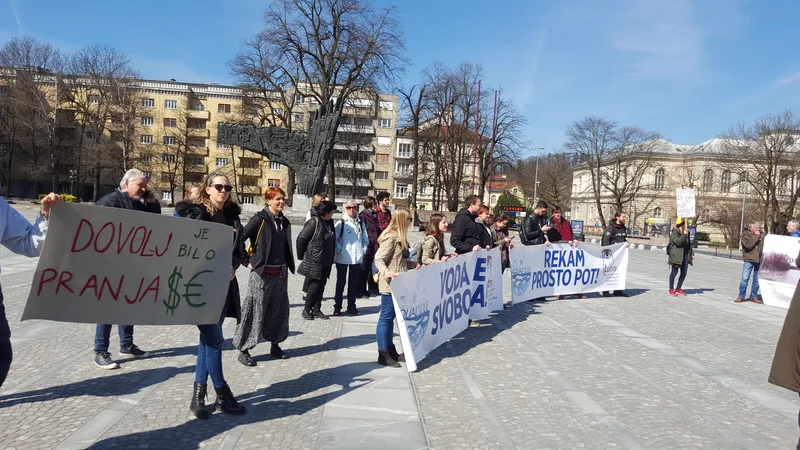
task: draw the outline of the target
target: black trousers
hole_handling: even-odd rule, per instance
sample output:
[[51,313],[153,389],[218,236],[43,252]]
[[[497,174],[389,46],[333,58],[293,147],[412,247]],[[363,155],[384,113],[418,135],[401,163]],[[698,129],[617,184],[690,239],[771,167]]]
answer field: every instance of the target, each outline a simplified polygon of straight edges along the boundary
[[359,268],[359,277],[358,281],[359,293],[363,293],[378,292],[378,286],[372,276],[372,267],[374,258],[364,258]]
[[2,291],[0,288],[0,368],[0,386],[1,388],[8,374],[12,360],[12,348],[10,338],[6,333],[8,330],[8,323],[5,315],[5,311],[3,301],[4,300]]
[[356,310],[356,296],[358,295],[360,271],[360,265],[351,265],[336,263],[337,274],[334,307],[335,310],[340,311],[342,308],[345,285],[347,286],[347,311],[351,311]]
[[307,277],[305,280],[308,284],[306,291],[305,309],[308,313],[312,309],[320,309],[325,287],[331,272],[331,266],[323,267],[322,279],[318,279]]

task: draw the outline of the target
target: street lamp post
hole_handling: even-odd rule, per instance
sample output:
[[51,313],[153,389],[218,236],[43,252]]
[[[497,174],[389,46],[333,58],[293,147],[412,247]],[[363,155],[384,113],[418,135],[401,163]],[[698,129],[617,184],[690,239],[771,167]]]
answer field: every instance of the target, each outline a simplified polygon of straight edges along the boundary
[[538,179],[539,157],[539,150],[543,150],[545,149],[540,147],[535,149],[537,151],[536,154],[536,168],[535,173],[534,194],[534,201],[538,202],[538,183],[539,185]]
[[743,189],[742,206],[741,211],[740,228],[739,249],[741,252],[742,248],[742,235],[744,228],[744,221],[745,201],[747,196],[748,190],[748,185],[747,185],[749,178],[749,173],[745,172],[746,175],[745,182]]

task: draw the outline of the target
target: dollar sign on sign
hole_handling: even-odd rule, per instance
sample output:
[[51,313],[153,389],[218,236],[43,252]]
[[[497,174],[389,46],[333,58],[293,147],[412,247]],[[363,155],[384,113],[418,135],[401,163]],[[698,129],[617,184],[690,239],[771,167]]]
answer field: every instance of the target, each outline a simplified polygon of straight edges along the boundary
[[169,315],[171,311],[174,317],[174,311],[179,305],[181,296],[177,289],[183,277],[182,274],[182,267],[175,266],[174,270],[168,279],[169,296],[167,300],[162,300],[167,309],[166,314]]

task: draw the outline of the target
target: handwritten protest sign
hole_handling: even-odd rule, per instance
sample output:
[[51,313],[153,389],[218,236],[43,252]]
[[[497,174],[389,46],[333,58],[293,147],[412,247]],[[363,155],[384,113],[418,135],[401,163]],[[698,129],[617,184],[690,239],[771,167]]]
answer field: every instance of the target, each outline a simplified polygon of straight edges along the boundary
[[466,329],[470,319],[477,320],[488,318],[490,311],[502,309],[502,272],[499,248],[490,251],[480,250],[400,274],[391,283],[395,310],[408,371],[416,371],[417,363],[437,347]]
[[119,209],[63,203],[52,209],[46,242],[39,260],[22,320],[43,319],[68,322],[141,325],[208,324],[218,322],[225,301],[231,273],[232,229],[225,225]]
[[692,218],[696,216],[696,204],[695,189],[676,189],[677,213],[677,217],[686,218]]
[[560,244],[528,246],[516,246],[510,250],[512,277],[512,303],[517,303],[541,297],[592,292],[623,290],[625,286],[628,258],[627,244],[621,243],[601,248],[593,247],[573,247],[568,244]]
[[764,304],[788,309],[797,286],[800,281],[800,271],[797,267],[796,259],[800,251],[800,239],[795,237],[775,235],[765,235],[759,274],[760,293]]

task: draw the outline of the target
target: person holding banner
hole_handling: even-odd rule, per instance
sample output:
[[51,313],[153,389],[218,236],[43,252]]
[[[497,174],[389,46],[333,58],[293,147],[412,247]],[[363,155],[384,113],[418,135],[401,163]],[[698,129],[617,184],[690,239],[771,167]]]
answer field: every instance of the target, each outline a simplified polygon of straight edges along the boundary
[[509,217],[502,213],[495,217],[494,223],[491,227],[492,237],[495,244],[501,248],[502,268],[503,272],[510,267],[509,248],[514,247],[511,243],[513,238],[508,236],[508,227]]
[[480,247],[490,249],[498,245],[493,238],[493,237],[489,222],[490,210],[486,205],[481,205],[478,212],[478,216],[475,220],[476,224],[478,224],[478,228],[485,232],[481,234]]
[[226,300],[216,324],[197,325],[200,337],[197,353],[196,371],[190,410],[199,419],[207,419],[209,414],[205,404],[207,393],[207,381],[210,375],[217,396],[214,405],[224,412],[235,415],[245,414],[245,408],[238,403],[224,377],[222,366],[222,353],[224,342],[222,323],[226,317],[240,318],[239,290],[235,272],[244,260],[243,237],[244,230],[239,219],[241,208],[232,199],[230,194],[233,188],[227,176],[214,172],[207,177],[204,186],[193,199],[182,201],[175,205],[175,216],[223,224],[232,227],[233,248],[231,272]]
[[476,222],[481,205],[481,199],[476,195],[470,195],[465,198],[465,207],[458,212],[454,220],[451,233],[450,244],[454,247],[456,254],[465,254],[479,249],[486,244],[481,245],[484,239],[485,231],[482,225]]
[[[0,196],[0,243],[14,253],[30,257],[38,257],[41,251],[47,234],[49,214],[52,207],[58,204],[62,201],[61,197],[52,192],[40,200],[41,210],[33,225],[18,212],[12,208],[4,198]],[[4,308],[2,288],[0,288],[0,386],[1,388],[8,374],[12,360],[12,347],[10,339],[11,335]]]
[[[152,192],[147,189],[148,179],[144,172],[137,169],[130,169],[123,176],[119,184],[119,188],[97,201],[94,205],[152,213],[161,215],[161,208],[160,204]],[[95,358],[94,362],[100,368],[109,370],[120,368],[119,364],[112,359],[108,351],[112,324],[97,324],[94,343]],[[150,354],[138,348],[133,342],[133,335],[134,329],[133,325],[125,325],[117,324],[120,343],[120,356],[145,358]]]
[[379,237],[379,248],[375,258],[375,265],[378,270],[377,276],[381,298],[381,307],[376,330],[376,337],[379,353],[377,362],[382,365],[393,367],[401,367],[398,361],[405,361],[403,355],[399,355],[392,342],[395,313],[390,284],[392,279],[398,274],[415,268],[417,264],[409,259],[409,247],[407,239],[407,229],[414,222],[410,212],[407,208],[398,207],[395,211],[389,224]]
[[[551,218],[548,224],[549,228],[546,233],[548,238],[548,242],[553,243],[567,243],[574,247],[578,246],[579,242],[573,238],[572,229],[571,224],[562,215],[562,210],[558,205],[553,205],[551,212]],[[575,298],[585,299],[588,297],[584,294],[574,294]],[[556,298],[560,300],[566,297],[563,295],[557,295]]]
[[[687,226],[686,220],[682,218],[677,218],[675,227],[672,231],[669,238],[668,253],[668,263],[671,268],[669,279],[669,296],[686,296],[687,294],[681,289],[688,270],[688,265],[692,265],[694,257],[689,232]],[[680,274],[677,285],[677,289],[674,289],[675,277],[680,269]]]
[[743,268],[741,280],[739,287],[739,295],[734,302],[739,303],[746,301],[747,288],[752,274],[752,280],[750,300],[754,303],[761,304],[763,303],[759,296],[759,284],[758,275],[763,247],[760,225],[756,222],[750,224],[749,229],[742,231],[741,242],[743,257]]
[[271,343],[270,354],[277,359],[289,358],[279,345],[288,338],[289,322],[288,271],[295,272],[295,263],[292,251],[291,224],[283,214],[285,202],[285,192],[277,187],[270,187],[264,192],[265,208],[254,215],[244,228],[244,239],[251,241],[243,262],[250,270],[247,295],[241,309],[241,321],[238,325],[232,341],[233,345],[239,350],[238,361],[246,366],[252,367],[257,365],[248,352],[258,344],[260,336]]
[[306,320],[323,319],[330,319],[321,310],[321,305],[324,289],[333,264],[335,249],[335,236],[332,218],[337,206],[332,202],[326,200],[319,203],[317,210],[317,214],[307,221],[298,236],[296,244],[298,258],[302,260],[298,268],[298,274],[305,276],[308,284],[304,309],[301,316]]
[[429,219],[425,235],[423,239],[421,253],[420,261],[422,265],[429,265],[441,261],[446,261],[449,256],[455,256],[458,254],[446,255],[445,252],[444,234],[447,230],[448,224],[444,215],[440,213],[433,213]]
[[[628,249],[630,245],[627,240],[626,213],[622,211],[615,212],[614,222],[608,225],[601,241],[601,246],[608,246],[620,243],[627,243]],[[621,296],[626,297],[627,295],[624,291],[619,290],[611,292],[606,291],[602,292],[602,296]]]
[[546,216],[548,205],[546,201],[540,200],[537,204],[534,210],[534,214],[530,215],[523,221],[520,232],[521,242],[525,245],[540,245],[544,244],[549,246],[551,244],[547,239],[547,234],[552,227],[548,223]]

